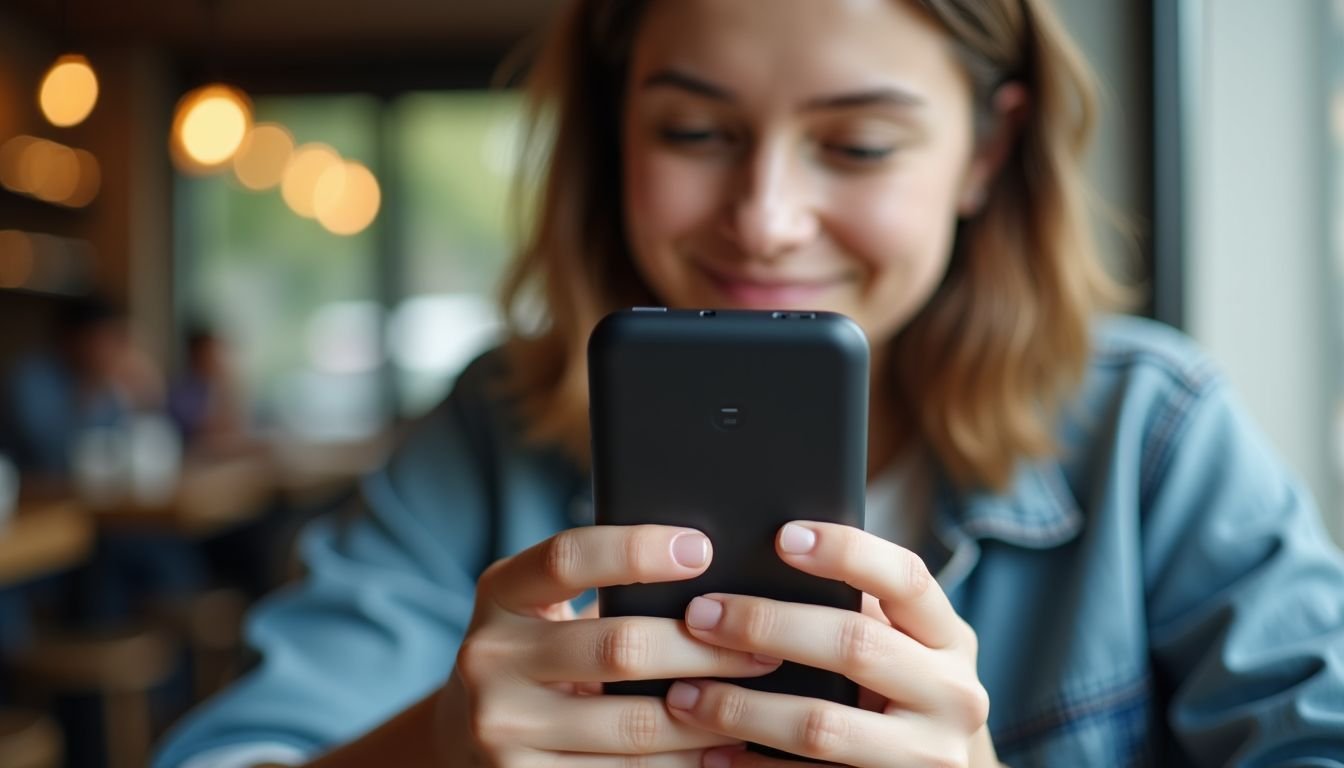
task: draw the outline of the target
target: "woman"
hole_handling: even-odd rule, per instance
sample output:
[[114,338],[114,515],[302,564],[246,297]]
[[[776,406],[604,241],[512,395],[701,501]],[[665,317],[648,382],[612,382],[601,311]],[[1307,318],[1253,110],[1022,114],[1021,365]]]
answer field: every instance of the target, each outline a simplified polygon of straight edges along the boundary
[[[1097,266],[1082,211],[1079,160],[1092,118],[1089,80],[1054,17],[1040,0],[769,0],[580,0],[560,19],[531,81],[538,121],[552,137],[534,230],[505,291],[519,324],[508,346],[479,360],[387,468],[365,482],[367,511],[352,522],[317,527],[307,539],[308,582],[262,607],[251,628],[264,663],[171,738],[159,765],[228,766],[315,759],[310,765],[766,766],[783,764],[742,750],[746,741],[851,766],[1049,764],[1344,762],[1344,561],[1323,535],[1310,502],[1265,447],[1215,373],[1178,335],[1141,321],[1093,320],[1114,289]],[[799,520],[780,529],[777,551],[793,567],[856,585],[868,595],[864,614],[711,594],[691,602],[685,620],[577,618],[571,600],[599,585],[693,578],[714,556],[698,532],[660,527],[571,527],[586,520],[584,340],[598,318],[616,307],[650,303],[692,307],[797,307],[848,313],[873,342],[869,512],[875,533]],[[847,674],[865,689],[861,709],[779,697],[709,680],[764,674],[785,658]],[[679,678],[665,700],[594,695],[603,680]]]

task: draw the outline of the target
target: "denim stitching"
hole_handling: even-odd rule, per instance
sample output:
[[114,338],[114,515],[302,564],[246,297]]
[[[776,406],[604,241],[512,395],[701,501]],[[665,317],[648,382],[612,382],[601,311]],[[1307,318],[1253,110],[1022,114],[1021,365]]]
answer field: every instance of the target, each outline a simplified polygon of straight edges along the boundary
[[1179,436],[1189,428],[1191,419],[1186,417],[1215,390],[1212,385],[1200,392],[1188,394],[1170,406],[1170,418],[1162,425],[1165,429],[1159,430],[1155,428],[1151,438],[1153,447],[1149,450],[1140,470],[1140,501],[1141,509],[1147,509],[1156,490],[1157,480],[1165,473],[1175,454]]
[[1151,367],[1162,372],[1188,391],[1198,391],[1217,370],[1209,359],[1200,353],[1193,361],[1184,359],[1159,347],[1143,347],[1118,344],[1108,339],[1094,345],[1094,356],[1090,362],[1092,366],[1118,367],[1125,368],[1147,363]]
[[1184,418],[1190,411],[1196,399],[1195,395],[1184,391],[1180,396],[1167,401],[1159,416],[1154,421],[1146,438],[1147,445],[1142,449],[1142,461],[1139,469],[1140,499],[1141,506],[1146,507],[1152,490],[1153,480],[1159,467],[1164,465],[1171,446],[1175,444],[1175,437],[1184,425]]
[[1071,730],[1080,722],[1091,716],[1110,710],[1121,710],[1120,705],[1145,698],[1151,689],[1151,678],[1146,674],[1136,681],[1099,694],[1074,701],[1070,701],[1061,697],[1058,703],[1048,708],[1034,719],[993,734],[993,741],[1005,752],[1019,748],[1022,744],[1059,729]]
[[[1178,395],[1170,397],[1149,433],[1149,449],[1144,449],[1140,472],[1140,500],[1146,503],[1152,479],[1165,464],[1171,454],[1174,437],[1185,423],[1184,417],[1197,401],[1210,390],[1210,383],[1217,380],[1217,371],[1210,360],[1199,355],[1192,362],[1160,348],[1134,346],[1105,339],[1094,340],[1094,354],[1090,364],[1093,368],[1147,369],[1167,378],[1181,391]],[[951,524],[965,535],[978,538],[989,536],[1031,546],[1044,546],[1062,543],[1081,528],[1084,519],[1070,493],[1058,477],[1047,472],[1036,475],[1041,495],[1055,503],[1044,510],[1038,506],[1020,507],[1021,514],[1016,517],[990,516],[963,518]]]
[[1060,542],[1062,538],[1077,531],[1079,527],[1077,516],[1067,515],[1052,524],[1035,526],[1030,528],[1018,525],[1013,520],[985,517],[968,521],[960,527],[965,534],[976,537],[991,536],[998,538],[1011,538],[1025,542],[1040,544],[1052,544]]

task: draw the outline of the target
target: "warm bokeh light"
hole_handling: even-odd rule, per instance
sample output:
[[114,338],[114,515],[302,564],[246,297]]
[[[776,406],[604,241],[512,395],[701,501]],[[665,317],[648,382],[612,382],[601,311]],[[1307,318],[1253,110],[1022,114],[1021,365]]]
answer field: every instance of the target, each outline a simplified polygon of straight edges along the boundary
[[54,154],[59,154],[52,151],[51,142],[44,139],[35,139],[25,147],[18,160],[18,183],[17,190],[28,195],[37,196],[38,189],[44,185],[44,177],[49,167]]
[[87,206],[96,198],[101,186],[101,173],[100,166],[95,156],[86,150],[74,149],[78,164],[78,182],[73,192],[60,201],[63,205],[77,208]]
[[282,126],[271,123],[261,123],[254,126],[233,159],[233,167],[236,178],[246,188],[257,191],[268,189],[281,183],[286,166],[294,151],[294,141],[289,131]]
[[0,230],[0,288],[22,288],[29,280],[32,275],[35,262],[33,241],[26,233],[15,230]]
[[21,158],[21,176],[26,192],[46,202],[60,203],[72,196],[79,185],[80,162],[72,148],[46,140],[40,140],[28,146]]
[[87,206],[97,195],[101,184],[101,171],[96,157],[86,150],[74,149],[53,141],[22,135],[12,138],[0,147],[0,184],[11,191],[49,202],[71,207]]
[[322,226],[332,233],[340,235],[351,235],[359,233],[369,226],[378,213],[381,197],[380,186],[372,173],[365,165],[351,161],[330,166],[319,178],[314,199],[314,207],[317,219]]
[[71,54],[59,57],[43,79],[39,91],[39,104],[42,112],[54,126],[67,127],[80,123],[90,114],[96,103],[99,90],[97,78],[85,56]]
[[0,146],[0,184],[11,191],[24,194],[28,193],[22,174],[22,159],[31,145],[38,141],[34,136],[20,135],[10,139]]
[[209,85],[188,93],[179,102],[174,119],[172,138],[175,159],[183,170],[202,172],[219,169],[231,159],[241,146],[250,128],[252,120],[251,106],[245,96],[238,90],[225,85]]
[[315,196],[320,179],[329,168],[342,166],[341,158],[332,147],[319,143],[310,143],[297,147],[284,171],[281,187],[282,196],[286,203],[295,213],[306,218],[314,218],[316,214],[315,207]]

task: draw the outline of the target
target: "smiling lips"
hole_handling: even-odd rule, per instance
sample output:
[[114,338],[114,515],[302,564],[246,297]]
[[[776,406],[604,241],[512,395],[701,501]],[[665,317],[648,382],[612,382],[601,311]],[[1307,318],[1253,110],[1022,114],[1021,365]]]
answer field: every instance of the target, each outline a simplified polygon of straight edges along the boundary
[[726,273],[702,265],[701,270],[720,294],[734,306],[762,309],[805,308],[812,306],[817,299],[843,282],[842,278],[820,278],[810,279],[772,278],[766,279]]

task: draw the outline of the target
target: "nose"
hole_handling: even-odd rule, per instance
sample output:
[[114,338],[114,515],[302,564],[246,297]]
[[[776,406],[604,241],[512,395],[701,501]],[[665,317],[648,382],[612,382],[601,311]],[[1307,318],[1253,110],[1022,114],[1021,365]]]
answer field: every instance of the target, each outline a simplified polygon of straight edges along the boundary
[[808,169],[803,166],[803,159],[784,142],[757,145],[743,160],[738,193],[730,203],[725,220],[725,233],[748,259],[777,260],[817,237],[819,223],[809,187]]

